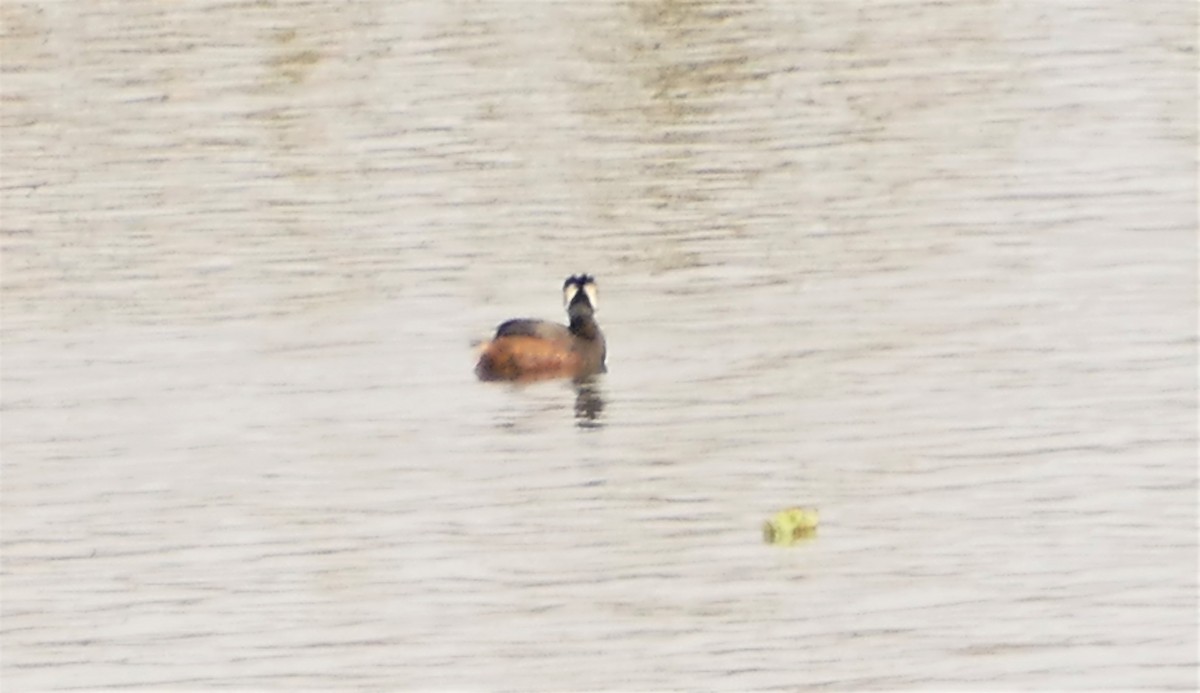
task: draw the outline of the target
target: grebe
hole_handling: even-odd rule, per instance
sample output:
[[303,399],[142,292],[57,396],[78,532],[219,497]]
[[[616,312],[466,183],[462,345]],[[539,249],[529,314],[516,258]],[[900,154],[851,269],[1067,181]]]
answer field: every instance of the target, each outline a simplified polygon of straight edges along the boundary
[[597,301],[596,285],[593,277],[585,274],[567,278],[563,285],[563,299],[570,321],[568,326],[535,319],[517,319],[506,321],[498,327],[494,338],[484,346],[476,368],[477,376],[483,380],[529,380],[560,377],[582,378],[605,371],[606,344],[604,336],[594,318]]

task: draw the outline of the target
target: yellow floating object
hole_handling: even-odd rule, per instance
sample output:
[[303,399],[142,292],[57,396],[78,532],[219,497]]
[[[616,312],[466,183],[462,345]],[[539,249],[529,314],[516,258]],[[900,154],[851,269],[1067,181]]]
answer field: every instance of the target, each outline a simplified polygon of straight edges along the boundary
[[782,545],[790,545],[814,536],[819,522],[818,511],[814,508],[796,507],[780,511],[763,525],[763,538],[768,543]]

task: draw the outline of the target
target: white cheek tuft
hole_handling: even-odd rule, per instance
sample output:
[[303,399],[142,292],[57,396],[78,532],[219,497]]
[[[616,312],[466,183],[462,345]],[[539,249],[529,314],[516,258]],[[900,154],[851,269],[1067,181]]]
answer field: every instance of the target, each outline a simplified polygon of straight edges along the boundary
[[593,309],[594,310],[598,309],[598,298],[596,284],[589,283],[582,287]]
[[578,286],[572,283],[565,286],[563,290],[563,298],[564,306],[569,306],[571,301],[578,292]]

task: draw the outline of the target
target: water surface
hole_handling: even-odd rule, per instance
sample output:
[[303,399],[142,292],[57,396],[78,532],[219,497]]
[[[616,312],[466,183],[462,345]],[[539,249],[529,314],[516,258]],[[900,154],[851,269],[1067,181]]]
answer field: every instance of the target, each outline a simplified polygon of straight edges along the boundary
[[[3,13],[3,678],[7,688],[447,688],[549,690],[880,688],[1196,688],[1196,349],[1195,8],[1185,3],[962,3],[718,2],[574,3],[160,3],[6,4]],[[562,381],[520,387],[475,381],[472,344],[507,317],[558,317],[561,280],[579,270],[597,274],[611,371],[583,389]],[[797,503],[821,508],[817,538],[790,549],[762,545],[759,526],[774,511]]]

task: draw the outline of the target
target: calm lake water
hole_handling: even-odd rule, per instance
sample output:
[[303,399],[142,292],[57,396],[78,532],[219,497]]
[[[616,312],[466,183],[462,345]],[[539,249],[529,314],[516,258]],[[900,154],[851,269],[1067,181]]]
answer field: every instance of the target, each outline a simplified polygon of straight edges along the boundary
[[[1180,2],[624,2],[7,2],[0,10],[2,59],[2,677],[5,690],[104,688],[627,690],[1197,687],[1196,4]],[[473,345],[507,317],[561,318],[561,280],[580,270],[597,274],[611,372],[583,388],[559,381],[521,387],[476,382]],[[822,510],[818,536],[791,548],[764,545],[759,527],[775,510],[803,503]]]

